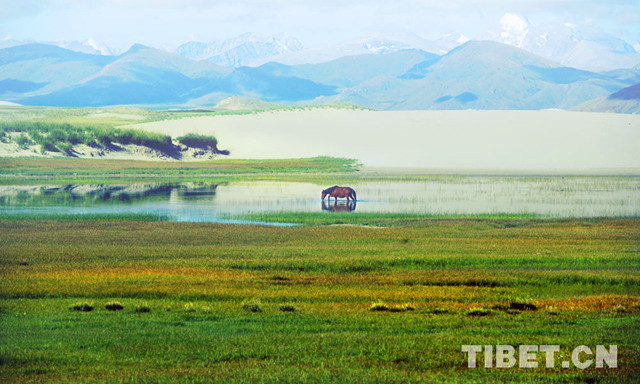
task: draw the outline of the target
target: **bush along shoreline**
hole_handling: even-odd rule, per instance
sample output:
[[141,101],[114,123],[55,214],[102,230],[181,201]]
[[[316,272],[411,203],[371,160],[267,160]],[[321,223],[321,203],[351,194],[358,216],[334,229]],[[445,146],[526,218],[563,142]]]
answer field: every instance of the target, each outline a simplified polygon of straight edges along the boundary
[[188,158],[212,158],[218,155],[229,155],[229,151],[219,149],[217,138],[209,135],[189,134],[176,138],[163,134],[128,128],[121,129],[109,126],[97,125],[75,125],[67,123],[56,123],[33,121],[20,121],[16,122],[0,122],[0,144],[11,147],[6,152],[22,153],[24,155],[78,157],[103,157],[115,152],[125,153],[129,152],[148,157],[174,159],[178,160]]

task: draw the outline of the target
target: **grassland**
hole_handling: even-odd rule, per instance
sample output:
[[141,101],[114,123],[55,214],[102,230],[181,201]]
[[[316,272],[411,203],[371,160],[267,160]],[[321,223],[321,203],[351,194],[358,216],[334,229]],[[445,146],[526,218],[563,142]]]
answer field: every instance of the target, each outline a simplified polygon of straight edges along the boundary
[[353,172],[357,170],[358,164],[354,159],[323,157],[316,158],[264,160],[241,160],[225,159],[195,162],[179,162],[112,160],[68,159],[0,158],[0,183],[33,182],[61,182],[106,181],[110,180],[124,181],[165,180],[163,179],[178,180],[205,179],[227,175],[235,175],[321,173]]
[[77,108],[63,107],[29,106],[0,106],[0,121],[4,122],[21,121],[37,121],[61,124],[86,125],[97,125],[119,126],[144,122],[148,122],[181,119],[190,117],[209,116],[250,115],[267,112],[282,111],[300,111],[333,109],[348,110],[368,110],[370,109],[347,103],[300,106],[287,106],[274,104],[268,108],[237,109],[231,110],[210,108],[186,109],[152,109],[128,107]]
[[[0,221],[0,360],[1,381],[76,382],[457,382],[635,382],[640,375],[640,219],[559,220],[478,218],[474,219],[422,219],[405,226],[378,228],[355,226],[307,226],[291,228],[184,223],[113,221]],[[461,344],[559,344],[565,358],[576,345],[618,344],[618,369],[555,369],[467,369]]]

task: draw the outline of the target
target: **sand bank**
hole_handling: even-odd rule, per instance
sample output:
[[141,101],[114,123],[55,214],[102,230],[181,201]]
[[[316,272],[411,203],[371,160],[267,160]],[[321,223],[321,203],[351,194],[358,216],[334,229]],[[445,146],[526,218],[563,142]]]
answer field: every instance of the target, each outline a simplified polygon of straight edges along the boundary
[[133,125],[143,129],[165,133],[175,136],[190,132],[217,135],[221,148],[231,150],[231,158],[291,158],[324,155],[357,158],[366,166],[389,167],[407,167],[441,169],[536,169],[540,170],[603,169],[640,168],[640,116],[632,115],[555,111],[371,111],[349,110],[311,110],[304,111],[270,112],[252,115],[235,115],[191,118]]

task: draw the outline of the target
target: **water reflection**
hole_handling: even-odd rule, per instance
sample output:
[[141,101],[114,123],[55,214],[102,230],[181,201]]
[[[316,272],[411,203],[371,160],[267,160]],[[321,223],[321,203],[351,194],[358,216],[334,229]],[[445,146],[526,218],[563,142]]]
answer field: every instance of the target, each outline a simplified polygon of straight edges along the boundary
[[337,201],[332,204],[331,202],[327,203],[323,199],[321,206],[322,211],[339,212],[348,212],[355,211],[356,207],[356,201],[351,200],[349,201],[343,201],[337,202]]
[[[357,211],[361,213],[471,214],[533,214],[556,217],[640,216],[640,179],[636,177],[619,178],[595,177],[453,177],[439,176],[401,180],[354,181],[353,187],[358,191]],[[227,217],[276,212],[318,212],[318,184],[307,182],[257,181],[236,181],[225,183],[191,182],[185,183],[89,184],[33,185],[0,185],[0,214],[27,213],[44,214],[147,214],[167,216],[176,221],[228,221]],[[355,202],[321,202],[321,211],[347,212],[356,210]]]
[[125,184],[121,185],[105,184],[76,184],[33,186],[0,186],[0,206],[22,206],[26,207],[43,206],[92,206],[108,204],[131,204],[155,201],[168,201],[175,197],[186,201],[191,198],[200,199],[207,198],[211,199],[215,196],[217,187],[221,184],[201,183],[165,183],[161,184]]

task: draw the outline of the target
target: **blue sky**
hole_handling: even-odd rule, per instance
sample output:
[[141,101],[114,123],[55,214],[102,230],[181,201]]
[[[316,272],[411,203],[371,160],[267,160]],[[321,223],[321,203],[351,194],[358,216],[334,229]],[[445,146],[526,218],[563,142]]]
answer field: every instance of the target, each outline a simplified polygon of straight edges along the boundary
[[496,27],[502,15],[508,12],[524,15],[531,22],[538,25],[569,22],[580,27],[600,29],[635,45],[640,39],[640,0],[615,1],[607,0],[520,0],[516,1],[490,0],[419,0],[401,1],[357,0],[353,1],[333,0],[300,1],[284,0],[236,0],[232,1],[178,0],[0,0],[0,40],[8,38],[40,41],[75,40],[84,41],[90,39],[121,49],[137,42],[161,48],[172,48],[186,41],[209,41],[233,37],[246,32],[254,32],[265,35],[284,33],[297,37],[307,48],[324,46],[372,34],[394,34],[413,33],[426,39],[436,39],[448,33],[460,32],[470,38],[480,38],[485,31]]

